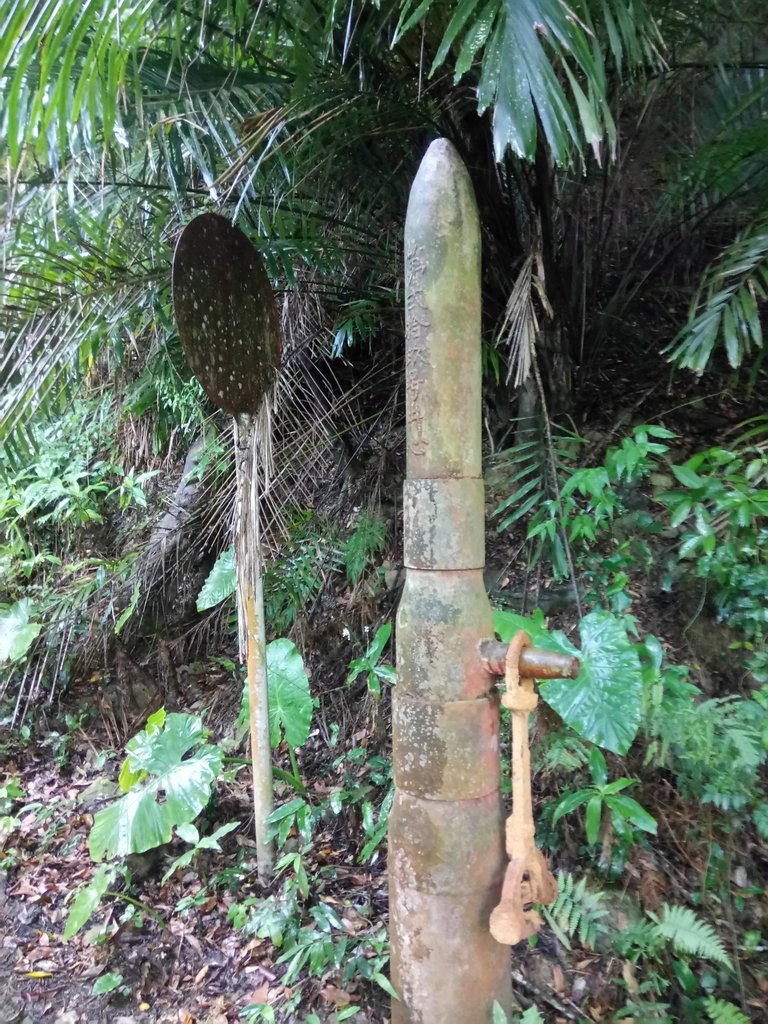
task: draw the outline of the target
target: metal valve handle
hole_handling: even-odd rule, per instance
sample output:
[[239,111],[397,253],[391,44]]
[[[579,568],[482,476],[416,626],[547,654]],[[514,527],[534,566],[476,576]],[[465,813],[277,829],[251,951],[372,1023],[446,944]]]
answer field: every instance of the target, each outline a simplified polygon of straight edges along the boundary
[[509,645],[505,660],[505,674],[506,690],[501,699],[502,704],[510,710],[512,718],[511,762],[513,810],[506,823],[506,851],[510,859],[503,882],[501,901],[490,916],[490,932],[500,944],[514,945],[535,933],[541,928],[541,919],[533,904],[550,904],[557,897],[557,884],[547,866],[542,852],[536,848],[531,789],[530,756],[528,741],[528,717],[538,704],[533,678],[520,676],[521,653],[532,644],[525,631],[519,631]]

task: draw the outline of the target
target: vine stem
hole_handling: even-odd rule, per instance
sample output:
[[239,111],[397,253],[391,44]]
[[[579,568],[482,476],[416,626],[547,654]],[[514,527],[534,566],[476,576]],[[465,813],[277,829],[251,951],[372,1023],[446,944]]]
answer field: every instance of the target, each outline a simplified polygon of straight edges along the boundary
[[295,782],[304,789],[300,776],[296,756],[293,747],[288,744],[288,751]]
[[167,930],[167,925],[161,915],[143,902],[124,893],[111,890],[107,890],[104,895],[127,902],[148,915],[157,923],[162,930]]
[[[532,364],[542,407],[544,427],[547,441],[547,454],[550,465],[551,481],[560,516],[562,516],[562,500],[557,479],[556,462],[554,454],[554,448],[544,390],[539,368],[535,346],[532,350]],[[561,522],[559,529],[565,552],[579,621],[584,617],[578,587],[572,553],[565,529]]]

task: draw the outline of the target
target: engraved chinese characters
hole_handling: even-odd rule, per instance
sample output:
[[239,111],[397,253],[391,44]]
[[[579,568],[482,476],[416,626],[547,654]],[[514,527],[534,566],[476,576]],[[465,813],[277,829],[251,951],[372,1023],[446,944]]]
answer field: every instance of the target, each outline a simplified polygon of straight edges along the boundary
[[479,224],[469,176],[448,141],[439,139],[416,179],[409,199],[404,253],[406,348],[407,475],[414,479],[481,477],[480,440],[481,417],[480,330],[480,275]]
[[429,312],[426,305],[424,286],[426,266],[423,247],[409,240],[406,249],[406,329],[409,341],[406,353],[408,445],[411,452],[419,456],[426,454],[428,442],[425,430],[425,387],[428,373],[427,344],[427,334],[431,327]]
[[407,475],[403,495],[403,553],[406,577],[397,617],[397,679],[392,708],[394,796],[390,820],[389,849],[391,980],[399,998],[392,1003],[391,1024],[488,1024],[495,1001],[504,1006],[510,1000],[508,952],[489,934],[488,913],[500,891],[505,865],[499,785],[498,713],[489,678],[477,656],[478,642],[492,633],[492,615],[484,585],[484,500],[481,476],[480,231],[470,178],[453,145],[442,138],[429,146],[411,191],[406,218],[404,256],[406,340]]

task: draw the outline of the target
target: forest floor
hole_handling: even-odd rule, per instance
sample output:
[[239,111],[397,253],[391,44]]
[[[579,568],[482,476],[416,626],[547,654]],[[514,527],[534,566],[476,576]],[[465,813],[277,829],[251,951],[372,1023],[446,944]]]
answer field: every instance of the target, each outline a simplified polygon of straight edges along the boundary
[[[243,777],[228,786],[215,807],[215,823],[242,820],[243,829],[223,840],[223,853],[209,854],[162,885],[161,878],[173,857],[166,849],[132,859],[132,904],[119,897],[105,900],[93,927],[66,943],[60,938],[68,912],[67,897],[94,874],[86,841],[94,812],[117,789],[108,777],[114,774],[115,759],[105,766],[99,750],[105,737],[79,729],[62,739],[59,765],[49,749],[26,748],[5,763],[8,771],[18,773],[26,806],[12,843],[15,866],[0,876],[0,937],[0,1022],[27,1020],[74,1024],[88,1021],[121,1024],[143,1021],[219,1024],[239,1020],[239,1013],[251,1003],[281,1002],[293,994],[280,982],[286,968],[275,964],[281,952],[270,941],[236,931],[228,917],[234,905],[261,898],[266,894],[255,874],[255,845],[249,828],[249,792]],[[353,937],[378,930],[386,916],[386,888],[381,861],[365,869],[356,865],[344,842],[321,830],[304,865],[313,880],[313,897],[336,908],[344,929]],[[305,1012],[316,1006],[322,1020],[334,1020],[334,1011],[361,1001],[361,991],[302,977],[297,983]],[[122,975],[120,985],[109,995],[92,995],[94,981],[107,973]],[[364,1003],[384,1003],[367,990]]]
[[[176,851],[165,849],[133,859],[130,889],[107,895],[89,927],[67,943],[61,939],[73,892],[94,875],[86,841],[95,811],[114,795],[122,753],[91,701],[89,715],[75,690],[46,721],[42,710],[29,737],[18,732],[0,746],[4,774],[17,777],[23,795],[17,828],[0,848],[5,868],[0,875],[0,1024],[163,1023],[220,1024],[271,1019],[261,1008],[296,1004],[295,1019],[333,1024],[346,1020],[386,1024],[390,997],[372,981],[344,980],[344,968],[354,955],[374,967],[386,964],[386,843],[365,861],[361,856],[361,800],[351,798],[339,813],[320,822],[308,847],[294,833],[280,853],[301,855],[301,866],[312,886],[311,904],[327,914],[307,938],[315,943],[318,961],[311,975],[303,968],[289,984],[277,925],[267,938],[237,927],[269,892],[257,882],[247,773],[225,784],[208,816],[210,828],[238,820],[240,827],[222,839],[222,853],[205,852],[187,868],[161,880]],[[723,838],[701,818],[701,804],[687,804],[663,778],[655,792],[631,791],[658,819],[659,835],[652,845],[637,845],[604,901],[616,929],[626,925],[633,905],[654,912],[665,903],[685,902],[707,874],[708,841]],[[513,953],[514,988],[521,1009],[535,1003],[553,1024],[609,1021],[634,979],[630,962],[576,941],[570,951],[545,927],[535,948],[522,944]],[[334,729],[322,709],[308,744],[298,753],[300,774],[311,794],[375,792],[368,757],[388,754],[388,705],[363,693],[356,710]],[[674,659],[694,665],[694,680],[711,696],[739,687],[729,679],[728,631],[660,593],[651,582],[633,592],[633,611],[645,630],[654,632]],[[764,885],[768,849],[751,835],[730,837],[727,851],[735,888],[746,894]],[[693,448],[723,425],[744,417],[744,410],[713,410],[703,401],[684,413],[686,445]],[[490,574],[497,589],[515,592],[524,578],[523,568],[489,529]],[[751,1007],[753,1021],[767,1021],[768,982],[759,962],[741,975],[742,1006]],[[310,668],[313,691],[344,691],[345,660],[335,651],[317,656]],[[554,870],[576,870],[584,851],[575,837],[561,845]],[[760,916],[746,897],[739,929],[762,926]],[[199,711],[217,701],[198,695],[179,704],[180,710]],[[576,621],[572,609],[560,609],[553,624],[570,632]],[[237,704],[240,684],[221,682],[224,703]],[[540,801],[558,795],[543,777],[536,796]],[[327,938],[337,947],[344,939],[342,962],[334,965]],[[613,767],[630,776],[634,767],[618,760]],[[737,921],[723,922],[735,945]],[[207,681],[206,666],[198,666],[201,688]],[[627,417],[638,419],[629,394]],[[100,978],[111,991],[98,994]],[[277,801],[291,799],[285,789]]]
[[[232,820],[242,825],[222,840],[223,853],[208,853],[163,883],[161,878],[177,850],[163,849],[133,859],[129,902],[118,894],[104,900],[91,926],[67,943],[61,937],[73,891],[93,877],[86,839],[95,811],[117,792],[114,781],[121,761],[97,716],[87,724],[64,723],[63,710],[41,741],[18,745],[5,757],[5,771],[18,776],[25,802],[17,830],[5,848],[6,869],[0,876],[0,1024],[177,1022],[181,1024],[226,1024],[249,1019],[247,1009],[263,1003],[278,1008],[298,998],[295,1020],[304,1021],[311,1012],[324,1024],[348,1019],[383,1024],[388,1020],[388,996],[374,984],[357,979],[345,985],[340,967],[330,962],[312,978],[304,970],[287,986],[282,950],[269,939],[235,928],[239,914],[268,893],[257,881],[246,772],[226,785],[209,817],[210,829]],[[385,847],[367,863],[360,863],[360,810],[353,805],[316,830],[312,845],[304,850],[301,864],[311,882],[311,903],[336,911],[335,941],[346,935],[354,949],[373,961],[381,952],[387,917]],[[627,981],[627,965],[611,955],[577,943],[567,951],[546,926],[536,947],[518,946],[513,955],[514,988],[521,1009],[534,1002],[553,1024],[575,1021],[609,1021]],[[634,794],[658,817],[660,833],[652,848],[637,847],[607,905],[616,928],[627,924],[633,903],[655,911],[665,902],[682,902],[706,873],[706,843],[688,838],[700,808],[684,804],[670,785],[664,792]],[[366,760],[342,757],[315,729],[298,762],[304,780],[320,795],[335,786],[349,793],[356,781],[366,787]],[[735,875],[742,890],[758,883],[768,850],[733,851]],[[372,753],[381,748],[380,730],[362,716],[350,741],[351,748]],[[645,616],[662,636],[679,628],[671,611],[649,603]],[[577,869],[580,853],[575,838],[560,849],[555,870]],[[764,1013],[758,972],[748,986],[757,1022]],[[106,995],[92,992],[101,977],[116,987]],[[296,852],[301,846],[296,836],[280,852]],[[536,798],[550,796],[545,779]],[[719,671],[711,661],[701,671]]]

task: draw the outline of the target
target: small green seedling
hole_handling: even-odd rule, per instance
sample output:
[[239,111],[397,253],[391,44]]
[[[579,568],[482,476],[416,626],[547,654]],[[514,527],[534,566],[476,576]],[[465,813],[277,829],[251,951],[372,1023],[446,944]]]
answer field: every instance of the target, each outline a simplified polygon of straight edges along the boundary
[[191,823],[181,824],[176,827],[176,835],[184,841],[191,844],[191,848],[187,850],[173,861],[161,880],[161,884],[165,884],[168,880],[178,869],[188,867],[194,858],[203,850],[213,850],[221,853],[219,841],[222,837],[232,831],[239,826],[240,822],[236,821],[226,823],[210,835],[201,837],[195,825]]
[[617,834],[631,840],[631,826],[653,834],[658,830],[656,820],[635,800],[622,794],[623,790],[634,784],[635,780],[622,777],[609,783],[607,779],[607,768],[604,756],[598,747],[592,747],[589,758],[589,768],[593,785],[567,794],[556,805],[552,820],[554,825],[563,816],[586,804],[586,837],[589,845],[594,846],[598,839],[605,809],[610,816],[612,826]]
[[381,683],[394,685],[396,681],[396,673],[393,666],[385,663],[379,663],[383,651],[391,636],[391,623],[385,623],[377,631],[372,641],[361,658],[355,659],[350,663],[348,676],[346,682],[349,687],[362,673],[366,673],[368,689],[378,699],[381,695]]

